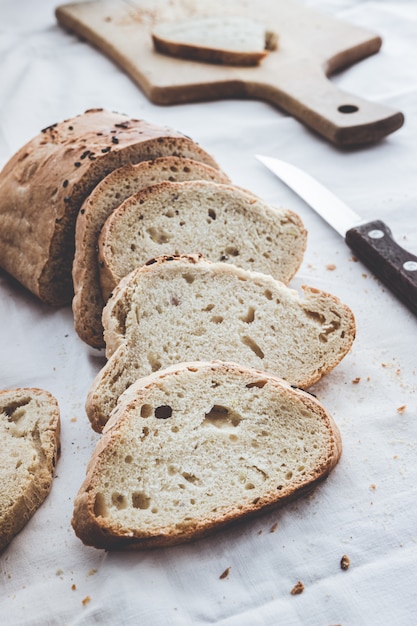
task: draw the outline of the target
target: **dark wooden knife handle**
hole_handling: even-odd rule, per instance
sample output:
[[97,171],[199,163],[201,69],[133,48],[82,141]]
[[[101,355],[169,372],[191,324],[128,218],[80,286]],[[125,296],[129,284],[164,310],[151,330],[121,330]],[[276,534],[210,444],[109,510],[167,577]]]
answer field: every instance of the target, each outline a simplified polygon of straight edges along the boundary
[[417,257],[410,253],[395,242],[390,229],[379,219],[350,229],[346,234],[346,242],[360,260],[417,316]]

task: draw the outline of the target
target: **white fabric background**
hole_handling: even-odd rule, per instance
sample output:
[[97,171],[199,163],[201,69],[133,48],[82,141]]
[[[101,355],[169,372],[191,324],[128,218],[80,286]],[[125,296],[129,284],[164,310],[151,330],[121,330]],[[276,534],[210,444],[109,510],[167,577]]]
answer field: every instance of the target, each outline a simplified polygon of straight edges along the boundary
[[[304,3],[377,32],[383,37],[383,50],[333,78],[343,89],[403,111],[407,120],[404,127],[376,145],[344,152],[319,138],[289,116],[264,103],[235,100],[168,107],[153,106],[127,76],[97,51],[60,29],[54,18],[55,0],[0,0],[0,165],[42,128],[92,107],[104,107],[182,130],[211,152],[236,184],[244,185],[276,205],[286,205],[300,214],[309,232],[308,247],[301,270],[291,284],[296,290],[305,283],[334,293],[353,308],[357,323],[357,338],[351,352],[337,368],[312,389],[334,417],[341,431],[344,447],[343,459],[326,482],[309,497],[188,546],[129,554],[110,554],[85,547],[75,536],[70,525],[73,501],[97,437],[91,430],[83,409],[87,390],[101,363],[100,355],[83,344],[74,331],[70,308],[53,310],[38,301],[4,273],[0,272],[0,387],[37,386],[51,391],[59,400],[62,423],[62,452],[51,494],[33,518],[0,557],[0,622],[11,625],[120,625],[169,626],[215,624],[226,626],[310,626],[413,625],[417,609],[416,447],[417,433],[416,319],[357,261],[344,243],[318,216],[253,158],[255,153],[277,156],[300,165],[321,180],[365,218],[382,218],[390,225],[397,240],[417,255],[417,6],[414,0],[309,0]],[[342,572],[339,561],[344,553],[351,559],[350,569]],[[289,594],[299,579],[306,588],[300,596]],[[228,578],[219,577],[230,566]]]

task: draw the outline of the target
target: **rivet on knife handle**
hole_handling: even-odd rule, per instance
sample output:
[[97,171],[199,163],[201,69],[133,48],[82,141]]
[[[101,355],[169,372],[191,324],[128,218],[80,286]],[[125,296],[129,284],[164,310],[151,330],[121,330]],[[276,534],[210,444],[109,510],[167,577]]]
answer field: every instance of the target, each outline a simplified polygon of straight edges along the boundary
[[379,219],[350,229],[346,234],[346,242],[360,260],[417,316],[417,258],[397,244],[392,237],[391,229]]

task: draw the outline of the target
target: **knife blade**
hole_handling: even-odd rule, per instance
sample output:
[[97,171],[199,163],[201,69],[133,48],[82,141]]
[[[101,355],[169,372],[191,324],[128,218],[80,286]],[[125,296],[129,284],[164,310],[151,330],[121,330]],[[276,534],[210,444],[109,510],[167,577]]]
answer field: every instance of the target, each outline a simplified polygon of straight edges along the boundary
[[312,176],[290,163],[271,157],[259,155],[254,156],[269,169],[308,204],[328,223],[342,236],[357,258],[407,306],[417,316],[417,257],[400,246],[393,238],[390,228],[382,221],[378,219],[366,222],[355,212]]

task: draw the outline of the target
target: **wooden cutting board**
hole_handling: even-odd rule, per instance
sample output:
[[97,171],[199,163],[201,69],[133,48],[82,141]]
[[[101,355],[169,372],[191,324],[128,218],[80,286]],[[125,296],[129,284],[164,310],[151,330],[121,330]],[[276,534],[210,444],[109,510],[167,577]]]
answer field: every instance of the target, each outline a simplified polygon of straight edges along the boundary
[[[59,6],[56,10],[57,21],[65,28],[84,38],[100,50],[127,72],[154,104],[165,105],[228,98],[244,98],[261,99],[285,111],[328,140],[340,146],[355,146],[377,141],[401,127],[404,120],[403,113],[340,90],[328,77],[332,74],[377,52],[382,44],[381,38],[376,34],[326,15],[290,0],[162,0],[95,0]],[[236,15],[254,18],[276,32],[279,39],[278,49],[270,53],[259,66],[251,67],[226,66],[179,59],[155,52],[151,32],[154,25],[161,22],[209,15]]]

